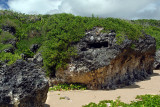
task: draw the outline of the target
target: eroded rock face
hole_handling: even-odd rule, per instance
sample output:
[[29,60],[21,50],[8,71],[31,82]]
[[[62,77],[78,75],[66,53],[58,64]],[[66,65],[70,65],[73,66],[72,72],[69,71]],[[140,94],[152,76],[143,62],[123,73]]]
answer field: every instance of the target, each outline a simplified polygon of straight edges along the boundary
[[0,107],[43,107],[47,97],[48,89],[49,88],[48,81],[45,77],[45,76],[42,72],[41,73],[42,69],[38,67],[37,68],[35,64],[31,63],[27,63],[26,61],[18,60],[16,63],[8,67],[3,68],[2,66],[0,69]]
[[81,83],[86,85],[90,89],[114,89],[118,87],[122,87],[126,85],[129,85],[136,81],[140,80],[144,80],[147,76],[153,72],[153,66],[155,51],[156,50],[155,39],[150,36],[146,35],[145,36],[144,38],[140,38],[136,41],[132,41],[128,39],[125,39],[123,43],[121,45],[117,45],[115,36],[116,36],[115,32],[113,31],[109,33],[100,33],[101,28],[96,28],[91,31],[87,32],[85,37],[78,43],[75,46],[78,50],[77,54],[79,54],[75,57],[71,58],[71,62],[66,70],[62,69],[59,69],[56,73],[56,78],[51,82],[56,83]]

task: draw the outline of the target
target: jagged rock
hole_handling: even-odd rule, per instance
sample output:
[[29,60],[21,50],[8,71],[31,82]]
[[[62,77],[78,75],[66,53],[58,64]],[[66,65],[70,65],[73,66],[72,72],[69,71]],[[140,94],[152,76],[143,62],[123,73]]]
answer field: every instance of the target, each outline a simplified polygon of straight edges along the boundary
[[27,58],[28,63],[29,62],[32,62],[37,64],[41,66],[43,66],[43,59],[41,53],[38,53],[34,55],[33,58]]
[[26,55],[23,53],[20,54],[20,55],[23,60],[27,60],[27,55]]
[[42,65],[43,63],[43,59],[41,53],[36,53],[38,54],[34,55],[33,60],[34,63],[37,63]]
[[118,87],[122,87],[126,85],[129,85],[136,81],[141,80],[143,80],[148,77],[149,74],[152,74],[153,70],[153,66],[154,58],[156,47],[156,43],[154,38],[146,34],[143,38],[139,38],[138,40],[130,40],[126,38],[123,42],[122,44],[118,45],[116,42],[116,37],[115,39],[116,34],[115,31],[111,31],[109,34],[105,33],[100,33],[101,28],[95,28],[91,31],[87,32],[85,37],[80,40],[76,45],[74,45],[77,49],[77,56],[71,58],[70,62],[68,65],[67,69],[62,69],[57,70],[55,74],[56,76],[51,83],[78,83],[85,84],[90,89],[114,89]]
[[18,60],[16,63],[10,66],[3,68],[2,66],[0,69],[0,107],[43,107],[47,97],[48,87],[49,89],[48,81],[45,77],[44,73],[43,73],[41,68],[37,67],[37,65],[33,63],[27,63],[26,61]]
[[31,51],[35,53],[37,51],[39,47],[39,45],[37,44],[33,44],[30,48]]
[[156,53],[154,65],[154,69],[157,69],[155,70],[160,69],[160,50],[157,50]]

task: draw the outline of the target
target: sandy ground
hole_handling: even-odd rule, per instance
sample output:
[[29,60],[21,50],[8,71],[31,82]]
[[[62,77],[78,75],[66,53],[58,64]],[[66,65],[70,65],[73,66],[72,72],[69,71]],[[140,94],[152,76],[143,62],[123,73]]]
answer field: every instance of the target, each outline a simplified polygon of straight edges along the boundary
[[[144,81],[138,82],[133,85],[125,87],[121,89],[112,90],[108,91],[98,90],[95,91],[91,90],[79,91],[81,90],[71,91],[53,91],[48,93],[48,96],[45,107],[82,107],[82,105],[89,104],[87,103],[93,102],[97,103],[102,100],[114,100],[119,96],[121,97],[120,100],[127,103],[130,103],[130,101],[133,101],[137,95],[152,94],[160,94],[160,70],[155,70],[153,75],[151,77]],[[60,99],[60,97],[65,97],[65,99]]]

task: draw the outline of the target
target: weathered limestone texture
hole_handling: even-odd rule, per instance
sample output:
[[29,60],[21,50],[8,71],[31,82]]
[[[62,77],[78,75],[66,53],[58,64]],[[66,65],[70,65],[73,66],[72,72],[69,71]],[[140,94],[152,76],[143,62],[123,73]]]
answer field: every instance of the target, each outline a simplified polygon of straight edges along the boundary
[[0,70],[0,107],[43,107],[46,100],[49,86],[48,81],[45,77],[44,73],[41,71],[43,70],[33,63],[27,63],[26,61],[18,60],[16,63],[10,66],[6,67],[1,67]]

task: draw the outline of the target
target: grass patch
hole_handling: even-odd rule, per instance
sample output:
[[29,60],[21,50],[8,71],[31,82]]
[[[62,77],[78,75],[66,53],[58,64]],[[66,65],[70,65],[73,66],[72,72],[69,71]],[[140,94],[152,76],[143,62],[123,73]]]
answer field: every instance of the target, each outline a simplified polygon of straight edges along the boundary
[[62,91],[65,90],[63,91],[74,90],[86,90],[86,87],[84,85],[76,84],[59,84],[54,86],[49,88],[49,91]]
[[60,100],[65,99],[65,97],[61,97],[59,98]]

